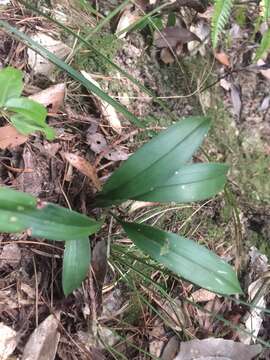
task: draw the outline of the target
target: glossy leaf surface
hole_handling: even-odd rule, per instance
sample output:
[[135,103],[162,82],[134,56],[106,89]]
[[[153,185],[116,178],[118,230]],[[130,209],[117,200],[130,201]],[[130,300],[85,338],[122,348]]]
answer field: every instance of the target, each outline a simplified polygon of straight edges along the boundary
[[63,291],[66,296],[74,290],[79,287],[86,276],[90,265],[90,245],[88,237],[80,239],[65,242],[65,248],[63,262],[62,283]]
[[228,170],[228,166],[224,164],[206,163],[198,163],[194,164],[188,164],[183,166],[178,170],[175,173],[167,182],[162,185],[155,188],[151,191],[136,197],[135,200],[151,201],[156,202],[176,202],[183,203],[204,200],[212,197],[222,190],[226,181],[226,175]]
[[100,227],[101,223],[76,212],[67,209],[50,203],[38,202],[33,196],[3,187],[0,187],[0,232],[14,233],[29,230],[32,236],[61,241],[78,239],[79,238],[85,237],[97,231]]
[[101,206],[107,206],[120,201],[118,200],[135,199],[141,195],[152,191],[157,187],[161,186],[169,180],[182,165],[191,159],[193,154],[201,144],[210,126],[210,120],[205,117],[190,117],[182,120],[164,131],[142,147],[133,155],[109,178],[102,191],[97,198],[97,204]]
[[238,281],[236,275],[231,266],[205,247],[198,244],[196,242],[183,237],[148,226],[134,223],[128,223],[120,222],[128,236],[135,244],[140,249],[154,259],[185,279],[201,287],[220,294],[237,294],[242,292]]

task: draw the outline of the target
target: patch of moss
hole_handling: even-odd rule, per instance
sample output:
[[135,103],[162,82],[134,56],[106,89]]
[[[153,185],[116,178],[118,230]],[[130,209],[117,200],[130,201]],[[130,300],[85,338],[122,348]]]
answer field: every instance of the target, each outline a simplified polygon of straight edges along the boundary
[[[117,39],[115,35],[107,33],[100,34],[95,34],[91,36],[88,40],[92,45],[96,49],[104,55],[108,60],[108,61],[102,57],[97,54],[86,46],[83,46],[76,54],[74,60],[77,68],[83,69],[90,72],[96,73],[100,73],[103,75],[108,75],[113,69],[109,61],[113,61],[117,51],[121,45],[121,40]],[[87,32],[80,34],[84,39],[90,34]]]

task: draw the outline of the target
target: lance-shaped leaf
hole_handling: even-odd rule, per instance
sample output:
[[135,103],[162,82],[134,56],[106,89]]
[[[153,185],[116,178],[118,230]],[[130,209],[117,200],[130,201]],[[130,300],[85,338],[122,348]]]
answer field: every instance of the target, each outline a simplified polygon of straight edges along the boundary
[[21,95],[23,88],[23,76],[21,71],[11,67],[6,67],[6,68],[0,71],[0,107],[4,106],[7,100],[14,97],[18,97]]
[[8,100],[5,104],[5,106],[8,110],[16,113],[16,115],[11,116],[11,121],[18,131],[25,135],[27,135],[35,131],[39,131],[44,132],[48,140],[53,140],[55,137],[55,133],[53,129],[47,125],[46,121],[47,111],[45,107],[37,102],[27,98],[21,97],[19,98],[12,98]]
[[185,279],[193,283],[211,291],[222,294],[237,294],[242,292],[241,288],[237,279],[236,275],[231,266],[205,247],[198,244],[196,242],[169,232],[162,231],[149,226],[133,223],[128,223],[120,222],[129,237],[135,244],[139,248],[151,257]]
[[96,205],[103,206],[108,206],[114,203],[118,203],[120,200],[133,199],[141,195],[152,191],[157,187],[162,185],[168,181],[183,164],[190,160],[193,154],[198,148],[202,142],[209,128],[210,124],[209,118],[203,117],[190,117],[182,120],[157,136],[141,148],[133,155],[111,176],[105,185],[101,193],[97,196]]
[[62,282],[63,291],[66,296],[74,290],[79,287],[86,276],[90,265],[90,245],[88,237],[80,239],[65,242],[65,247],[63,263]]
[[179,202],[183,203],[204,200],[212,197],[222,190],[226,181],[226,174],[228,170],[228,166],[224,164],[206,163],[197,163],[195,164],[190,164],[184,165],[178,170],[175,173],[167,182],[162,185],[155,188],[151,191],[134,198],[134,200],[157,202]]
[[72,240],[80,238],[84,238],[98,230],[102,224],[94,220],[81,214],[53,204],[39,201],[30,195],[6,188],[7,187],[0,187],[0,232],[14,233],[29,230],[32,236],[45,238],[49,240],[57,240],[59,241]]

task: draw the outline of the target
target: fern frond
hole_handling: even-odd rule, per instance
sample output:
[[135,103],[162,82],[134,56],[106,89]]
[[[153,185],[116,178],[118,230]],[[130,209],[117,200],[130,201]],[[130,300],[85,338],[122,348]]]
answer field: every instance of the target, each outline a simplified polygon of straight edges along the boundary
[[259,47],[257,50],[255,60],[261,59],[270,49],[270,29],[268,29],[263,35],[260,46]]
[[267,21],[270,17],[270,0],[261,0],[260,5],[261,11],[261,15],[264,21]]
[[229,19],[233,3],[233,0],[215,0],[214,3],[214,11],[212,19],[212,26],[211,35],[213,47],[216,48],[219,36]]

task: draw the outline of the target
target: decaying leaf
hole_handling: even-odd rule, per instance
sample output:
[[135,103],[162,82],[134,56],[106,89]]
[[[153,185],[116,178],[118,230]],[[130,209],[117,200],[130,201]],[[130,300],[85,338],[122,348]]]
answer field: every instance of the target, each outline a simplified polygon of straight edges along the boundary
[[173,360],[179,351],[180,342],[178,336],[175,335],[170,338],[168,342],[165,346],[162,352],[161,360]]
[[91,150],[98,154],[105,150],[108,147],[107,142],[105,138],[102,134],[98,133],[93,133],[95,134],[88,133],[87,136],[87,142],[90,146]]
[[0,127],[0,149],[5,150],[3,149],[9,148],[13,148],[22,144],[26,142],[28,138],[28,137],[19,133],[13,126],[7,125],[6,126]]
[[253,246],[249,251],[250,263],[250,269],[249,273],[252,278],[257,279],[251,283],[248,288],[249,303],[257,307],[251,307],[242,320],[245,325],[246,332],[239,332],[240,341],[246,344],[249,344],[255,341],[261,328],[263,321],[264,314],[262,310],[266,308],[266,297],[269,292],[269,286],[268,281],[263,275],[268,269],[268,260],[267,256],[261,253],[257,248]]
[[247,332],[239,334],[240,339],[243,343],[248,344],[252,343],[252,341],[256,341],[256,339],[261,328],[263,321],[263,311],[261,310],[266,308],[266,302],[265,298],[269,291],[269,287],[264,283],[263,279],[259,279],[249,285],[248,290],[249,298],[249,302],[253,304],[261,309],[253,308],[248,313],[244,320],[245,320],[245,329]]
[[61,83],[54,85],[31,96],[28,97],[36,101],[48,108],[49,112],[57,113],[59,109],[62,105],[64,100],[65,92],[66,85],[64,83]]
[[242,105],[241,96],[239,88],[235,85],[233,84],[231,84],[231,99],[233,107],[233,110],[235,114],[239,119],[241,115]]
[[[264,70],[260,70],[260,72],[266,79],[270,80],[270,69],[266,69]],[[260,59],[257,61],[257,65],[262,66],[266,64],[264,60]]]
[[124,10],[119,20],[116,30],[116,36],[120,39],[124,38],[125,37],[127,33],[124,30],[130,26],[134,23],[140,18],[139,14],[137,10],[131,11],[131,8],[126,8],[128,9]]
[[264,97],[259,108],[260,111],[265,111],[269,109],[270,103],[270,97],[269,95],[265,97]]
[[205,11],[206,12],[200,13],[199,12],[198,17],[208,20],[212,19],[214,11],[214,7],[213,6],[209,6]]
[[22,154],[23,162],[23,167],[28,170],[21,173],[21,175],[16,178],[16,185],[18,189],[22,191],[27,192],[35,196],[39,196],[43,189],[44,180],[44,175],[43,170],[46,171],[43,167],[44,164],[40,163],[34,153],[26,146],[23,151],[23,156]]
[[149,344],[149,350],[150,354],[156,358],[159,358],[163,349],[166,338],[166,333],[163,322],[160,318],[156,319],[153,325],[153,327],[149,332],[150,341]]
[[[121,123],[114,107],[101,99],[95,95],[96,99],[100,105],[100,109],[103,116],[108,122],[111,127],[119,134],[121,134],[122,130],[122,128]],[[93,83],[98,87],[101,88],[99,84],[94,80],[90,74],[84,71],[81,71],[82,75],[87,79]]]
[[251,360],[262,351],[261,345],[246,345],[229,340],[210,338],[203,340],[194,340],[186,342],[181,342],[180,352],[174,360],[215,360],[217,359],[222,360]]
[[91,265],[93,273],[93,277],[95,282],[95,290],[96,294],[95,295],[97,306],[97,307],[96,311],[98,315],[100,315],[102,310],[102,289],[107,271],[107,244],[105,239],[103,239],[96,243],[94,247],[92,255]]
[[193,292],[191,296],[191,300],[195,302],[207,302],[213,300],[214,300],[217,295],[216,294],[205,289],[199,289],[194,292]]
[[20,263],[21,257],[21,252],[19,247],[16,243],[13,243],[9,244],[5,244],[0,255],[0,269],[6,266],[10,266],[12,268],[16,268],[16,266]]
[[215,53],[214,55],[217,60],[223,65],[227,67],[230,67],[230,62],[229,58],[227,54],[223,52],[219,52],[221,53]]
[[145,207],[154,206],[158,205],[158,203],[154,202],[135,201],[134,201],[130,207],[129,212],[130,214],[140,209]]
[[50,315],[39,325],[31,335],[23,351],[22,360],[54,360],[56,353],[60,337],[60,333],[57,331],[58,327],[59,320],[55,315]]
[[[43,46],[48,50],[58,57],[58,58],[63,59],[71,52],[71,49],[61,41],[53,39],[52,37],[42,32],[40,32],[35,34],[31,39]],[[35,73],[42,74],[48,76],[50,76],[56,67],[51,62],[46,59],[42,57],[33,50],[29,48],[27,49],[28,59],[28,63]]]
[[72,153],[65,153],[64,155],[66,159],[69,163],[92,181],[97,190],[101,190],[101,184],[97,175],[96,170],[89,162],[85,159],[84,158]]
[[167,64],[171,64],[174,63],[175,59],[171,51],[169,50],[171,49],[166,48],[162,48],[160,54],[160,59],[161,59],[163,63]]
[[120,337],[108,327],[99,325],[98,330],[98,337],[93,336],[93,334],[89,332],[78,331],[77,335],[80,341],[88,348],[92,348],[96,347],[98,349],[103,349],[107,347],[108,346],[112,347],[113,346],[120,340]]
[[195,34],[188,30],[182,27],[178,26],[170,26],[172,27],[168,27],[164,28],[161,32],[156,32],[155,34],[154,45],[158,48],[169,48],[167,47],[175,48],[179,43],[184,44],[190,41],[201,41]]
[[106,140],[103,135],[99,133],[94,133],[96,134],[88,134],[87,137],[87,141],[90,146],[92,151],[93,151],[97,154],[103,153],[103,157],[108,160],[113,161],[122,161],[127,159],[129,155],[128,153],[120,148],[116,150],[111,146],[108,145]]
[[209,41],[210,37],[209,38],[210,32],[210,27],[208,23],[205,20],[201,19],[195,24],[190,26],[190,31],[196,35],[200,40],[201,44],[198,45],[198,40],[188,42],[187,46],[189,51],[191,55],[195,55],[198,53],[202,56],[206,56],[206,46]]
[[205,12],[206,8],[205,3],[205,1],[197,0],[177,0],[179,6],[186,6],[190,8],[192,8],[196,11],[200,13],[201,13]]
[[12,354],[15,349],[17,344],[16,333],[13,329],[9,327],[2,323],[0,323],[0,359],[2,360],[6,360]]
[[220,85],[225,91],[229,91],[231,88],[231,83],[227,80],[224,78],[220,80]]

